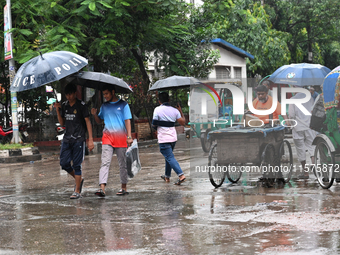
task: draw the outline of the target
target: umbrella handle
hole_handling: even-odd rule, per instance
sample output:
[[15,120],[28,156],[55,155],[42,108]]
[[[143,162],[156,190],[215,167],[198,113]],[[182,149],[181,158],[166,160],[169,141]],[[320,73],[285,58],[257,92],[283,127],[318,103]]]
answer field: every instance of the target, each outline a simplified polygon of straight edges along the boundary
[[56,100],[57,103],[58,101],[57,94],[55,90],[56,89],[53,89],[53,93]]
[[44,60],[42,53],[39,51],[41,59]]

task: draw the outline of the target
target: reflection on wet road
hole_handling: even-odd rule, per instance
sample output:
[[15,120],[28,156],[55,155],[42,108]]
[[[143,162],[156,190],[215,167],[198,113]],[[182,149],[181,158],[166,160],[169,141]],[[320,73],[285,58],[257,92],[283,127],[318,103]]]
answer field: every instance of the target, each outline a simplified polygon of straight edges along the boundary
[[[224,183],[220,189],[214,189],[207,178],[203,179],[190,178],[190,150],[188,142],[180,141],[177,146],[176,156],[189,180],[181,186],[171,185],[176,179],[174,175],[170,184],[165,183],[158,177],[163,173],[164,161],[156,146],[140,149],[143,170],[128,183],[129,195],[121,197],[114,195],[119,188],[118,164],[115,158],[111,167],[106,198],[98,198],[93,194],[98,187],[98,172],[100,164],[100,155],[91,155],[86,157],[83,167],[85,180],[82,199],[70,201],[69,197],[73,191],[73,181],[58,167],[58,156],[46,155],[42,162],[1,165],[0,194],[0,254],[335,254],[340,252],[340,208],[339,203],[340,185],[336,184],[329,190],[324,190],[318,186],[314,178],[304,181],[295,180],[286,185],[269,188],[262,187],[256,179],[245,175],[238,184]],[[201,150],[197,150],[198,156],[203,160],[208,157]]]

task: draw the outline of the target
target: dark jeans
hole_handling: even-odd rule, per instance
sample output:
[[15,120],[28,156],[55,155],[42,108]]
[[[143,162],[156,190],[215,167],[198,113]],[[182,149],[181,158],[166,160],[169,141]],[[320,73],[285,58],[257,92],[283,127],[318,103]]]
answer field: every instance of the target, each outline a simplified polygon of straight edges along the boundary
[[176,173],[179,176],[183,175],[183,172],[179,164],[175,158],[173,152],[176,142],[172,142],[172,143],[159,143],[160,151],[165,158],[166,163],[165,166],[165,176],[168,178],[172,177],[171,176],[171,169],[173,169]]
[[[73,171],[74,169],[75,175],[81,175],[81,165],[84,159],[85,151],[85,142],[80,142],[72,143],[62,142],[62,144],[60,154],[60,164],[63,170],[67,171],[69,173]],[[73,166],[71,166],[71,161],[73,161]]]

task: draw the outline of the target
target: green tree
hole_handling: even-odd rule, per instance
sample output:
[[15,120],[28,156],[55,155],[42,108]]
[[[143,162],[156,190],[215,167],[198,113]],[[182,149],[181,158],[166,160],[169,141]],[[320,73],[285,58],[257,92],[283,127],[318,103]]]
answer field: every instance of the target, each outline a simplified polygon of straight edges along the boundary
[[[270,15],[273,28],[288,33],[291,39],[287,41],[292,60],[291,61],[296,63],[303,62],[312,62],[322,64],[324,64],[326,59],[324,58],[323,53],[330,52],[322,48],[328,48],[334,41],[338,41],[339,36],[337,32],[339,24],[338,17],[338,11],[340,4],[338,1],[332,0],[319,1],[315,0],[296,0],[280,1],[268,0],[266,3],[265,8]],[[313,52],[313,60],[308,60],[308,52]]]
[[78,0],[68,1],[64,0],[56,1],[39,0],[35,1],[26,0],[13,4],[12,9],[15,22],[13,31],[15,38],[16,52],[15,57],[18,62],[22,63],[37,55],[37,51],[45,52],[55,50],[69,50],[88,57],[95,71],[111,72],[115,75],[127,79],[133,77],[137,67],[143,78],[143,89],[147,90],[150,82],[147,72],[147,61],[153,58],[159,58],[158,67],[165,69],[166,75],[176,74],[181,75],[190,75],[200,77],[205,76],[216,62],[218,55],[206,46],[201,44],[201,38],[193,37],[188,20],[188,6],[184,1],[172,0],[162,1],[128,0],[124,1],[118,0]]
[[270,20],[269,16],[259,2],[254,1],[240,0],[233,1],[229,0],[207,0],[195,13],[193,17],[197,29],[208,40],[212,38],[221,38],[245,50],[254,55],[254,61],[247,61],[247,66],[249,75],[260,74],[264,76],[271,73],[278,67],[288,63],[290,59],[290,53],[288,49],[287,42],[289,35],[273,29]]

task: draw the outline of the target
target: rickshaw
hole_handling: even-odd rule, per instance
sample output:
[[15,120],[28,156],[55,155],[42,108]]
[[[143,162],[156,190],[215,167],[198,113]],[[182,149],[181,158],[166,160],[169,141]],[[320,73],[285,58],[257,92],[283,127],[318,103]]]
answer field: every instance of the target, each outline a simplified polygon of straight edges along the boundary
[[[317,178],[318,182],[322,188],[327,189],[333,185],[334,179],[338,179],[340,176],[340,135],[339,131],[340,117],[339,105],[340,97],[340,66],[332,70],[325,78],[322,87],[322,93],[317,100],[313,110],[311,123],[315,122],[312,118],[318,118],[319,128],[310,127],[319,132],[312,144],[316,146],[314,156],[315,164],[311,166],[313,171]],[[316,110],[316,106],[323,101],[324,111],[323,113],[319,111],[319,115]]]
[[[230,121],[234,122],[239,120],[239,116],[233,115],[232,96],[228,89],[218,89],[214,87],[214,85],[201,84],[201,85],[191,87],[190,98],[201,99],[199,100],[190,100],[190,120],[189,125],[194,137],[200,138],[202,148],[204,152],[209,152],[213,141],[208,136],[209,132],[225,128],[230,126]],[[238,86],[241,81],[237,80],[226,82]],[[223,84],[227,84],[224,81]]]
[[292,175],[293,159],[292,150],[289,142],[284,139],[284,126],[279,125],[274,127],[265,128],[259,127],[231,127],[210,132],[209,135],[210,139],[216,141],[209,152],[208,165],[208,173],[211,184],[216,188],[220,187],[223,183],[226,177],[230,182],[235,183],[239,181],[243,172],[259,172],[263,174],[262,179],[268,187],[272,187],[274,183],[280,180],[286,183],[290,181]]

